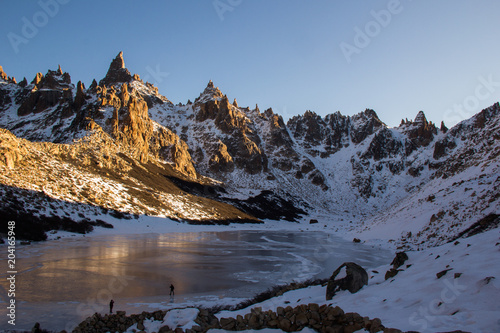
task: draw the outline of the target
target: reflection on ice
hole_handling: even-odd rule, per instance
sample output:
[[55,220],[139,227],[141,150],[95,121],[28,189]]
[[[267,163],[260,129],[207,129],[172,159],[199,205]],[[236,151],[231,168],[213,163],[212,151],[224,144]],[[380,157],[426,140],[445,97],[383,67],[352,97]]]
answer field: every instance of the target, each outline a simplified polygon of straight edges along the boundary
[[[161,308],[172,307],[168,294],[171,282],[175,285],[175,303],[185,303],[191,306],[205,302],[250,297],[274,285],[310,279],[327,277],[344,261],[355,261],[366,267],[374,267],[389,261],[390,253],[350,242],[318,232],[254,231],[229,231],[225,232],[212,232],[157,234],[147,234],[70,239],[38,244],[19,249],[20,267],[24,267],[18,276],[18,300],[20,313],[16,329],[30,329],[36,321],[42,322],[42,327],[50,329],[65,329],[96,312],[104,313],[111,298],[115,299],[115,310],[127,309],[131,312],[142,312],[146,307],[137,308],[138,304],[156,304]],[[9,328],[0,325],[0,330]],[[45,315],[48,322],[42,321]],[[1,285],[5,288],[5,281]]]

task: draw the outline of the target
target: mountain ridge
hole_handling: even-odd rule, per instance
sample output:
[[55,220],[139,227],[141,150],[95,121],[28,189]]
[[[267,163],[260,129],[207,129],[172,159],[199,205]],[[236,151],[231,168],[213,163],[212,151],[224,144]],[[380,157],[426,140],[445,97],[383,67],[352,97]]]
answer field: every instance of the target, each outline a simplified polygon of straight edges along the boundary
[[[423,111],[419,111],[414,120],[403,119],[398,127],[389,128],[371,108],[349,117],[337,112],[322,117],[311,111],[291,118],[286,122],[270,108],[262,112],[258,108],[240,107],[234,98],[233,104],[211,80],[194,102],[174,105],[151,84],[143,82],[137,74],[133,75],[126,69],[122,51],[113,60],[105,77],[86,89],[82,83],[72,84],[70,76],[59,68],[44,75],[39,72],[30,84],[25,80],[17,84],[2,71],[0,81],[0,125],[22,139],[70,144],[98,133],[117,146],[131,159],[139,164],[171,165],[181,179],[187,180],[192,192],[198,197],[232,204],[251,211],[245,204],[238,205],[235,200],[261,199],[253,211],[258,211],[275,201],[278,214],[268,214],[276,218],[287,215],[286,210],[293,206],[295,220],[298,212],[327,212],[333,216],[332,225],[344,220],[354,220],[364,228],[372,220],[377,224],[383,215],[390,220],[389,212],[409,198],[416,197],[426,189],[443,190],[438,180],[465,175],[475,179],[478,175],[466,171],[481,165],[498,165],[499,118],[498,103],[449,129],[442,123],[439,128],[427,120]],[[465,210],[474,208],[474,212],[463,218],[456,229],[465,228],[485,214],[476,203],[488,202],[498,209],[499,202],[492,189],[498,180],[490,179],[486,197],[467,198],[463,206]],[[453,224],[451,216],[441,218],[446,225]],[[403,229],[397,239],[405,239],[407,233]],[[197,183],[205,184],[202,191],[195,190]],[[261,194],[273,192],[273,199]],[[430,220],[421,230],[432,224]]]

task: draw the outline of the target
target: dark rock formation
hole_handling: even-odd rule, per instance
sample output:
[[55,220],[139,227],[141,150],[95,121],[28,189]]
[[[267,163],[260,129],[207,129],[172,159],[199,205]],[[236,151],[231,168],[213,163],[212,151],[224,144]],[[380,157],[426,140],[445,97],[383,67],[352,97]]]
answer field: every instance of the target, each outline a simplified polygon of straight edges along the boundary
[[404,252],[397,252],[395,257],[391,263],[391,266],[392,264],[394,268],[398,268],[400,267],[409,259],[407,254]]
[[402,142],[394,137],[391,131],[384,127],[376,133],[373,139],[370,143],[369,147],[366,151],[362,156],[364,158],[372,158],[377,161],[387,158],[391,158],[399,156],[404,150]]
[[370,135],[376,132],[377,130],[386,126],[378,117],[375,111],[371,109],[366,109],[365,111],[356,115],[351,118],[351,139],[353,143],[357,144],[363,141]]
[[24,88],[28,85],[27,80],[24,76],[23,81],[22,79],[19,83],[19,86],[22,88]]
[[400,127],[403,133],[407,135],[406,146],[406,154],[407,156],[420,147],[424,147],[428,146],[433,139],[437,132],[437,128],[432,122],[428,122],[423,111],[419,111],[414,121],[410,121]]
[[440,127],[440,131],[444,133],[446,133],[448,130],[449,129],[445,126],[444,121],[442,121]]
[[[336,293],[341,290],[348,290],[352,293],[355,293],[360,290],[363,286],[368,284],[368,275],[366,271],[360,266],[352,262],[348,262],[343,264],[338,268],[333,273],[328,282],[326,294],[326,300],[331,300]],[[337,277],[342,271],[343,275],[339,277]]]
[[386,273],[384,278],[386,279],[384,280],[387,280],[395,276],[399,273],[400,270],[398,269],[393,268],[389,269]]
[[82,82],[80,80],[77,85],[77,90],[74,102],[74,110],[76,111],[80,110],[83,105],[85,102],[85,88]]
[[385,127],[385,124],[380,120],[375,112],[370,109],[366,109],[365,111],[351,117],[342,115],[338,112],[334,114],[326,116],[324,120],[314,112],[308,111],[302,116],[293,117],[286,123],[296,140],[300,140],[303,146],[313,155],[320,155],[320,151],[314,148],[322,144],[326,152],[321,153],[321,157],[327,157],[350,143],[358,144],[374,133],[378,130]]
[[405,252],[397,252],[395,257],[391,263],[393,266],[391,269],[386,272],[385,276],[385,280],[386,280],[395,276],[399,273],[400,269],[397,268],[401,267],[409,258]]

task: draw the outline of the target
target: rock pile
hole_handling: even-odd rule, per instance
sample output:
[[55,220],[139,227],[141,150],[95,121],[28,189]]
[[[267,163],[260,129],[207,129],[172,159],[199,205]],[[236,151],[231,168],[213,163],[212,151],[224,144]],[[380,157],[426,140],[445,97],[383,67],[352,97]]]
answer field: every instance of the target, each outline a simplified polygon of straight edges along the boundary
[[[201,309],[195,321],[196,325],[190,329],[174,328],[164,326],[159,329],[158,333],[204,333],[211,329],[216,328],[230,331],[257,330],[268,328],[280,329],[287,332],[299,331],[306,327],[311,328],[321,333],[329,333],[340,332],[349,333],[364,329],[369,332],[401,332],[400,330],[384,328],[379,318],[370,319],[355,313],[345,313],[339,306],[323,305],[313,303],[299,305],[294,308],[290,306],[277,308],[276,311],[264,311],[259,307],[252,308],[250,313],[243,316],[239,315],[235,318],[222,318],[218,320],[209,310]],[[128,316],[122,311],[118,311],[117,314],[108,315],[95,314],[81,323],[74,329],[72,333],[113,332],[123,332],[136,323],[138,328],[144,330],[144,320],[153,319],[157,321],[162,321],[168,311],[159,311]]]
[[[115,314],[107,314],[103,315],[96,313],[79,324],[72,332],[75,333],[88,333],[111,332],[124,332],[131,326],[138,323],[138,328],[143,327],[144,320],[148,320],[153,319],[159,321],[163,320],[167,311],[162,311],[160,310],[152,313],[145,312],[138,314],[127,316],[125,311],[119,311]],[[160,330],[160,332],[167,332],[170,330]]]
[[281,307],[277,308],[276,312],[271,310],[265,311],[258,307],[252,309],[250,313],[243,316],[240,315],[236,318],[222,318],[220,321],[221,328],[226,330],[235,331],[251,329],[256,330],[268,328],[280,329],[287,332],[299,331],[306,327],[312,328],[321,333],[325,332],[329,333],[338,332],[354,332],[362,329],[366,329],[370,332],[379,332],[385,329],[378,318],[371,320],[356,313],[346,313],[338,306],[334,307],[327,305],[320,305],[312,303],[307,305],[299,305],[294,308],[290,306],[285,308]]

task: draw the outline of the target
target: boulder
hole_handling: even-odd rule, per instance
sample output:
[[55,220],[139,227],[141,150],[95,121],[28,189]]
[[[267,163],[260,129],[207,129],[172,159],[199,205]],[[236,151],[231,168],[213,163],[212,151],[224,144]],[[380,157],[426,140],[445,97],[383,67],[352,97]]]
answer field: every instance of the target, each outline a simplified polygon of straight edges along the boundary
[[355,263],[349,262],[343,264],[338,268],[334,271],[328,282],[326,294],[326,300],[331,300],[338,290],[348,290],[352,293],[355,293],[360,290],[363,286],[368,284],[368,275],[366,271],[360,266]]

